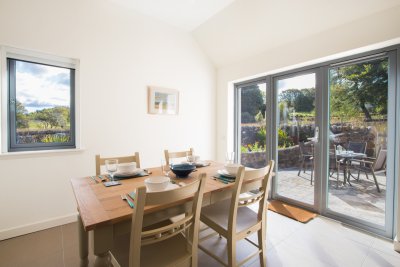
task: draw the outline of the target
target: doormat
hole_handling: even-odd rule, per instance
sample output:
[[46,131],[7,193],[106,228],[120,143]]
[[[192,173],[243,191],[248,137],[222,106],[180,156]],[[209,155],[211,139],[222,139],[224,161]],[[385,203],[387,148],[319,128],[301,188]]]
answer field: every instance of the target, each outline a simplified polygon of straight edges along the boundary
[[300,208],[289,205],[277,200],[271,200],[268,205],[268,209],[280,214],[288,217],[300,222],[305,223],[306,223],[317,216],[317,214]]

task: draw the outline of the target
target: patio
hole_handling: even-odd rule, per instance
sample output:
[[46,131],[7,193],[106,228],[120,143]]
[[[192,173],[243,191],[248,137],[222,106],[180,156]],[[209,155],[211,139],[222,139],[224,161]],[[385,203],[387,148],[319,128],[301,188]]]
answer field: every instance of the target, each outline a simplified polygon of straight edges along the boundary
[[[376,176],[381,190],[379,194],[371,176],[367,179],[366,175],[361,172],[359,180],[351,178],[351,185],[347,184],[343,186],[343,172],[339,177],[339,186],[337,189],[336,174],[334,172],[333,177],[329,177],[328,188],[329,192],[328,197],[328,208],[333,211],[380,225],[384,225],[385,213],[386,181],[386,176],[382,174]],[[302,172],[298,175],[298,168],[286,168],[279,170],[277,175],[278,181],[278,191],[280,195],[310,204],[314,203],[314,182],[311,186],[310,181],[311,176],[310,171]]]

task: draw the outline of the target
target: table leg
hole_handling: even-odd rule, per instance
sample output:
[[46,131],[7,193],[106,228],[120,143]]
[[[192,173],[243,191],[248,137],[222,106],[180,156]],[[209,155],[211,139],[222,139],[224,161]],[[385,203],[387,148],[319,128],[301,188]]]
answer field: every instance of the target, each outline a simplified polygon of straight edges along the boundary
[[112,266],[111,261],[111,257],[109,252],[112,248],[113,244],[113,228],[112,224],[107,226],[102,226],[95,229],[94,228],[93,237],[94,254],[97,256],[95,262],[94,266],[97,267],[107,267]]
[[80,267],[87,267],[89,262],[88,259],[88,232],[85,231],[80,215],[78,213],[78,225],[79,245],[79,249],[80,263]]

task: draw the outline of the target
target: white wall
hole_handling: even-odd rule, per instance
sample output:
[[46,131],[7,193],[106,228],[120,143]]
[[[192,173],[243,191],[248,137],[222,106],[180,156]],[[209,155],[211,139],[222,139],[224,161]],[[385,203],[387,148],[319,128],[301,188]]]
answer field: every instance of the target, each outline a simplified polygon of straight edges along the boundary
[[279,70],[323,61],[325,57],[330,57],[353,50],[383,42],[392,43],[398,43],[398,40],[391,41],[400,37],[400,6],[372,15],[312,36],[271,49],[259,54],[223,67],[218,68],[217,83],[217,160],[223,160],[226,152],[229,148],[233,146],[233,138],[230,136],[233,134],[232,111],[233,105],[232,82],[245,79],[249,77],[261,76],[267,73],[275,72]]
[[[31,156],[0,156],[0,240],[12,236],[73,220],[76,213],[76,206],[69,178],[95,174],[94,155],[100,153],[105,156],[130,154],[136,151],[140,152],[143,167],[159,166],[163,149],[180,150],[192,146],[201,157],[215,159],[215,111],[215,69],[190,35],[179,30],[148,18],[133,11],[122,9],[103,0],[44,0],[30,1],[0,0],[0,44],[62,56],[80,59],[81,136],[83,152],[53,153]],[[180,110],[178,116],[147,115],[147,85],[156,85],[178,89],[180,93]]]

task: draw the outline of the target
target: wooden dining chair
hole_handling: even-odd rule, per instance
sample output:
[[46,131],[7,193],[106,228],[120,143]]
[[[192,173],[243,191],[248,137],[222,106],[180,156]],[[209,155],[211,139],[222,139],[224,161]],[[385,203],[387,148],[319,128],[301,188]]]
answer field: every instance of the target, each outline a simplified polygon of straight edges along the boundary
[[[202,208],[200,220],[215,232],[201,239],[199,243],[199,248],[225,266],[240,266],[258,254],[261,266],[266,266],[266,223],[267,201],[269,185],[274,166],[274,161],[270,161],[267,167],[259,169],[245,171],[243,166],[239,168],[236,178],[231,198],[226,200],[220,201],[208,206]],[[211,251],[201,244],[201,243],[216,234],[227,239],[228,263],[225,262]],[[258,248],[256,252],[250,255],[237,264],[236,251],[236,242],[244,239]],[[242,181],[262,177],[263,177],[261,188],[255,193],[247,194],[244,198],[241,194]],[[256,232],[258,233],[258,245],[246,238]],[[259,205],[257,213],[246,206],[250,205],[258,202]]]
[[135,151],[134,155],[130,156],[115,157],[111,157],[103,158],[98,155],[95,156],[96,170],[96,175],[100,175],[101,173],[101,166],[103,166],[105,165],[105,161],[109,159],[118,159],[118,163],[123,163],[136,162],[136,167],[139,168],[140,168],[140,160],[139,153]]
[[191,148],[187,151],[171,152],[167,151],[169,150],[164,150],[165,159],[166,165],[169,165],[170,163],[170,159],[175,158],[183,158],[187,156],[188,155],[192,156],[194,152],[193,148]]
[[[197,266],[198,240],[200,217],[204,188],[206,180],[206,174],[202,173],[196,181],[180,188],[165,191],[155,192],[146,192],[145,185],[136,189],[135,206],[133,210],[130,237],[126,244],[120,242],[116,245],[120,250],[112,250],[113,256],[120,266],[139,267],[152,266]],[[143,229],[144,208],[148,206],[164,205],[168,203],[172,203],[170,207],[174,207],[191,205],[189,209],[179,221],[169,222],[169,224],[147,229]],[[129,255],[128,259],[124,255]]]

